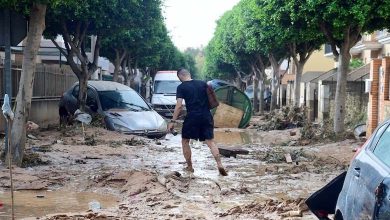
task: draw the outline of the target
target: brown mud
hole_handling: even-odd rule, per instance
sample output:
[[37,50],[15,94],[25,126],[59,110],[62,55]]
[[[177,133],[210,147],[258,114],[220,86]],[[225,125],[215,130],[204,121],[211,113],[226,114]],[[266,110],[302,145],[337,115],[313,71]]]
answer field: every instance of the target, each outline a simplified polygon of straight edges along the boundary
[[[214,160],[206,145],[196,141],[191,142],[194,170],[194,174],[183,172],[185,165],[181,150],[180,136],[167,135],[164,140],[153,140],[107,131],[101,128],[87,127],[85,137],[80,126],[76,125],[62,130],[53,129],[34,133],[37,140],[29,139],[27,152],[32,153],[37,163],[33,160],[26,164],[26,168],[14,168],[15,202],[16,217],[20,219],[189,219],[316,219],[307,210],[303,202],[309,195],[346,169],[353,154],[353,149],[359,146],[360,142],[349,140],[334,143],[299,146],[287,144],[299,140],[299,129],[260,131],[253,129],[217,129],[215,135],[217,145],[223,147],[242,148],[249,151],[249,155],[239,155],[235,158],[221,158],[229,174],[226,178],[219,175]],[[10,215],[9,181],[8,170],[4,165],[0,165],[0,211],[0,219],[8,219]],[[95,214],[88,204],[93,201],[99,202],[101,207]],[[285,154],[291,155],[292,163],[286,163]]]

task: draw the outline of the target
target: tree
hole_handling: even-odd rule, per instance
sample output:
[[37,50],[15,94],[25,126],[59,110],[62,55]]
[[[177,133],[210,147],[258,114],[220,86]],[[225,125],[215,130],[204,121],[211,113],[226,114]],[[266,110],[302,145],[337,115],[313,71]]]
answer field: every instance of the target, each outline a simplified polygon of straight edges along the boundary
[[389,1],[385,1],[375,0],[371,1],[361,0],[350,1],[340,0],[305,0],[301,6],[302,10],[306,17],[310,17],[314,20],[325,36],[327,41],[331,46],[336,60],[338,60],[338,66],[335,105],[334,130],[335,133],[340,133],[344,131],[344,121],[346,109],[345,102],[346,97],[347,75],[349,69],[349,65],[351,57],[350,50],[362,37],[362,33],[369,32],[384,28],[388,24],[389,12]]
[[102,41],[101,55],[109,59],[112,64],[113,62],[114,66],[114,70],[113,81],[116,82],[118,81],[119,72],[122,64],[126,57],[128,52],[128,42],[132,42],[131,33],[127,30],[122,30],[115,33],[114,33],[110,36],[105,37]]
[[[135,17],[128,25],[123,26],[122,30],[113,33],[102,41],[102,55],[107,57],[113,63],[115,67],[113,80],[117,82],[120,68],[122,64],[122,74],[125,79],[125,84],[128,84],[129,77],[126,73],[125,68],[133,62],[143,58],[137,57],[142,55],[143,51],[148,51],[150,56],[154,56],[158,53],[152,50],[153,45],[162,38],[161,31],[161,25],[163,25],[163,19],[160,7],[161,2],[154,0],[144,0],[137,10],[136,12],[132,12]],[[127,57],[128,61],[124,61]],[[167,35],[166,31],[164,34]]]
[[[143,1],[139,0],[93,0],[87,1],[69,0],[69,2],[64,2],[60,1],[56,4],[53,4],[50,8],[47,19],[48,23],[45,33],[46,37],[52,39],[52,41],[66,58],[72,70],[78,78],[80,87],[78,100],[79,108],[84,112],[86,101],[87,82],[90,77],[97,69],[102,39],[127,27],[131,26],[139,18],[139,13],[143,13]],[[87,43],[85,38],[92,35],[96,36],[96,42],[92,51],[92,60],[91,62],[85,49]],[[55,39],[58,35],[62,35],[65,46],[65,50],[56,43]]]
[[249,41],[249,45],[254,48],[258,50],[262,51],[262,55],[267,56],[269,61],[272,68],[271,88],[272,94],[270,110],[276,109],[277,94],[279,90],[282,75],[280,72],[280,67],[283,61],[290,56],[286,43],[281,40],[280,41],[282,32],[278,32],[274,30],[273,22],[267,9],[268,5],[268,1],[262,0],[243,0],[239,3],[242,4],[246,11],[242,11],[243,16],[247,18],[243,20],[247,22],[248,31],[253,37]]
[[292,0],[286,1],[270,0],[266,1],[266,5],[262,7],[263,15],[268,15],[267,17],[263,17],[269,25],[269,30],[274,33],[278,33],[278,37],[274,39],[276,40],[278,45],[286,45],[296,68],[294,84],[294,98],[293,102],[294,106],[299,106],[300,90],[300,85],[304,66],[314,51],[319,49],[325,42],[325,38],[318,27],[313,20],[307,18],[303,8],[301,6],[305,3],[304,0]]
[[[32,93],[37,54],[40,46],[41,38],[43,32],[45,28],[45,19],[47,4],[50,1],[18,1],[20,2],[12,1],[1,1],[0,6],[4,7],[17,8],[23,10],[29,17],[29,28],[23,53],[22,71],[19,83],[19,88],[16,99],[15,115],[10,136],[11,142],[11,146],[10,147],[13,153],[13,161],[16,165],[21,166],[25,147],[26,137],[26,126],[31,106]],[[10,155],[6,155],[7,160]]]

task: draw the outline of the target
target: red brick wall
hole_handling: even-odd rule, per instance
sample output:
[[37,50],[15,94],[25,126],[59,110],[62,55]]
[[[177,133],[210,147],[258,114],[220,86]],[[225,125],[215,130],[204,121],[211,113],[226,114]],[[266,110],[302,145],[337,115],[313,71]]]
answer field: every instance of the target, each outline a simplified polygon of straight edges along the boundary
[[382,64],[382,60],[380,59],[374,59],[371,61],[370,72],[370,79],[372,79],[371,86],[371,88],[369,98],[368,111],[367,132],[367,137],[370,136],[377,126],[378,124],[379,117],[378,112],[378,108],[380,107],[378,102],[379,96],[379,69]]

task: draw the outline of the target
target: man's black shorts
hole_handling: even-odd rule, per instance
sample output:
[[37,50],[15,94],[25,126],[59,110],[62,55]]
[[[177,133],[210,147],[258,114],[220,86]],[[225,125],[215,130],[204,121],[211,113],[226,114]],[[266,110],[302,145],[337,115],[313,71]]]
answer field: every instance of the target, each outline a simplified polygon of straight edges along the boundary
[[198,114],[188,114],[184,121],[182,131],[182,138],[187,139],[192,139],[201,141],[210,140],[214,138],[214,132],[213,134],[214,126],[213,118],[211,114],[212,113],[206,112],[208,113]]

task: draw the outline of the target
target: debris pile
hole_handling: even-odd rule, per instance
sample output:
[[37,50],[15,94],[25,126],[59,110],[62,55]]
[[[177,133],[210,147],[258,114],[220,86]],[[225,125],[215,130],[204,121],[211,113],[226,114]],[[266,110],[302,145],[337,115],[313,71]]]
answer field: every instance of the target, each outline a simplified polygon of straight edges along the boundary
[[306,162],[313,161],[315,157],[306,153],[305,153],[303,149],[300,149],[288,150],[281,148],[275,147],[273,148],[268,148],[260,152],[256,153],[256,158],[262,161],[264,161],[268,163],[285,163],[286,161],[286,155],[290,156],[292,161],[297,162]]
[[267,120],[267,123],[260,125],[255,125],[253,126],[259,130],[265,131],[276,130],[281,130],[293,128],[301,127],[304,125],[307,118],[306,115],[306,110],[305,108],[293,107],[285,106],[280,109],[274,110],[265,116],[265,120]]
[[301,145],[307,145],[311,143],[315,143],[319,142],[324,143],[324,141],[328,140],[329,141],[337,141],[347,139],[354,139],[354,135],[352,131],[348,129],[348,130],[340,134],[335,134],[333,130],[333,124],[330,122],[325,122],[321,124],[309,123],[305,123],[303,127],[302,126],[300,130],[301,136],[299,141]]
[[258,218],[265,219],[264,214],[269,213],[276,213],[280,216],[285,218],[288,217],[302,217],[304,212],[308,211],[308,208],[304,201],[306,200],[302,198],[297,198],[299,199],[282,201],[274,200],[269,200],[263,203],[255,202],[249,204],[244,206],[237,206],[230,209],[226,212],[219,215],[221,217],[231,216],[232,215],[237,217],[241,215],[249,216]]
[[37,166],[42,165],[46,165],[50,164],[50,161],[48,161],[42,160],[39,154],[30,149],[31,150],[26,150],[24,156],[23,155],[22,166],[23,168]]

